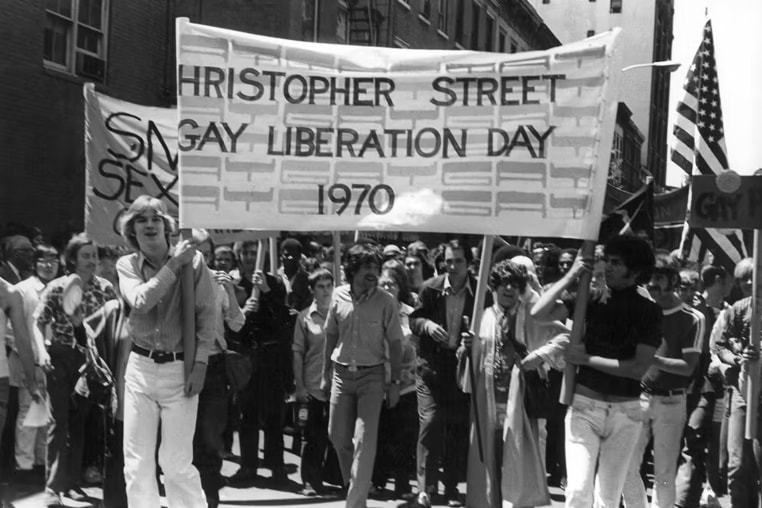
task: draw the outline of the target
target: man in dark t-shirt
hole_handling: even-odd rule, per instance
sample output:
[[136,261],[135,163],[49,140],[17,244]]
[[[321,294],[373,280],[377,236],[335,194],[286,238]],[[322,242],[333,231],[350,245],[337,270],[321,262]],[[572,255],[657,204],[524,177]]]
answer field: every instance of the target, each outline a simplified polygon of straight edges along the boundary
[[[630,236],[615,236],[605,244],[605,268],[598,276],[606,280],[594,282],[586,312],[583,344],[571,346],[566,353],[566,361],[578,367],[573,401],[566,415],[566,450],[567,470],[566,507],[592,507],[594,495],[601,506],[618,506],[629,464],[643,425],[643,414],[640,401],[641,379],[653,362],[655,352],[661,341],[660,325],[662,313],[658,305],[641,293],[637,285],[649,280],[654,264],[654,256],[649,244],[641,238]],[[567,307],[557,298],[585,270],[591,270],[592,260],[578,258],[570,271],[543,295],[531,311],[537,319],[563,319],[568,317]]]

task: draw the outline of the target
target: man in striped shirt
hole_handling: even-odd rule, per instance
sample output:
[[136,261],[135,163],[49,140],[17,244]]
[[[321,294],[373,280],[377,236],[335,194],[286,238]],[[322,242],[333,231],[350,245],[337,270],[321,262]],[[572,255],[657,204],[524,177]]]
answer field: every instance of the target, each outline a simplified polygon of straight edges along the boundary
[[642,391],[641,402],[644,413],[644,425],[628,473],[623,493],[627,508],[644,508],[648,506],[644,484],[640,476],[640,467],[644,451],[651,437],[654,441],[654,492],[651,507],[672,508],[675,504],[675,480],[682,435],[687,415],[686,395],[701,354],[704,337],[704,316],[681,300],[677,293],[680,280],[677,262],[667,254],[657,254],[655,268],[648,286],[649,294],[662,309],[663,317],[661,322],[662,342],[654,357],[654,363],[641,380]]

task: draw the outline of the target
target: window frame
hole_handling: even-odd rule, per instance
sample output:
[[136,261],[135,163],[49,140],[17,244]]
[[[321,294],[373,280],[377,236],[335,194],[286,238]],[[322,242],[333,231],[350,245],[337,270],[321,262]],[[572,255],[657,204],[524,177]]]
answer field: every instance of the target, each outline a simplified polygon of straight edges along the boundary
[[469,45],[471,50],[478,51],[480,43],[480,35],[479,30],[481,26],[482,6],[479,2],[472,0],[471,21],[471,29]]
[[485,46],[484,51],[491,52],[495,52],[495,43],[497,23],[497,16],[493,13],[488,10],[485,13],[485,24],[484,29],[485,37],[484,42]]
[[437,29],[443,33],[447,34],[447,26],[449,19],[449,0],[438,0],[437,25]]
[[[70,18],[60,12],[51,10],[46,5],[44,11],[45,21],[43,28],[43,36],[46,32],[48,16],[52,16],[67,21],[70,25],[66,32],[65,65],[46,58],[43,44],[43,66],[48,69],[64,73],[84,79],[98,81],[103,83],[107,82],[108,60],[108,47],[110,0],[99,0],[101,4],[101,27],[98,28],[79,20],[79,16],[82,0],[69,0],[70,10]],[[99,81],[95,76],[80,73],[77,62],[79,54],[103,60],[103,74]],[[80,29],[99,33],[102,50],[100,55],[78,45],[78,38]]]

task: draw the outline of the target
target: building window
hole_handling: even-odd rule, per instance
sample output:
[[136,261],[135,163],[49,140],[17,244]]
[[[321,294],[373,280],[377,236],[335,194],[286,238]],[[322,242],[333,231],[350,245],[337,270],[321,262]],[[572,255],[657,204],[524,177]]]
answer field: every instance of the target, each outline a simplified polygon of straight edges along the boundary
[[438,5],[438,22],[437,26],[440,31],[447,33],[448,15],[448,0],[439,0]]
[[318,0],[303,0],[302,9],[302,23],[301,30],[302,40],[306,41],[317,42],[318,40]]
[[587,37],[591,37],[595,35],[595,31],[593,30],[588,30],[587,33]]
[[395,35],[394,40],[394,47],[406,49],[409,48],[409,44],[403,39]]
[[484,51],[494,51],[494,31],[495,19],[487,14],[485,30]]
[[465,0],[456,0],[456,7],[455,30],[455,42],[462,45],[464,36],[464,28],[465,6]]
[[421,0],[421,14],[424,18],[429,19],[430,19],[431,13],[431,0]]
[[46,4],[43,55],[45,66],[98,81],[103,81],[105,76],[106,43],[108,0],[47,0]]
[[472,18],[471,37],[471,41],[470,48],[474,50],[478,50],[478,42],[480,14],[481,10],[480,5],[474,2],[472,5]]
[[622,0],[611,0],[610,13],[621,13],[622,11]]
[[348,32],[349,28],[348,15],[348,11],[346,7],[340,3],[337,12],[336,38],[336,42],[340,44],[344,44],[348,43]]
[[542,0],[542,3],[545,4],[549,4],[550,2],[550,0]]
[[506,50],[506,45],[507,35],[505,31],[501,30],[499,32],[498,48],[497,49],[498,52],[505,52]]
[[510,49],[510,53],[517,53],[518,51],[518,45],[517,41],[513,38],[512,37],[510,42],[511,44]]

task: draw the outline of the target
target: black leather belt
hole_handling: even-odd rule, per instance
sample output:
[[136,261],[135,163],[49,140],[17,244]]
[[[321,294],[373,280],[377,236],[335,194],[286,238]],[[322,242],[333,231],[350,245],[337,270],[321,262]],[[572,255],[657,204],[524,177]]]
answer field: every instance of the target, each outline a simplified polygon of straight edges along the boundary
[[346,365],[338,363],[335,363],[336,366],[343,368],[351,372],[356,372],[365,370],[378,367],[383,365],[383,363],[379,364],[371,365]]
[[683,395],[687,393],[687,388],[682,388],[667,390],[658,389],[646,387],[643,387],[643,391],[649,395],[662,396],[670,396]]
[[167,363],[175,361],[179,361],[184,359],[184,352],[175,353],[177,352],[162,352],[153,350],[149,350],[133,344],[131,350],[140,355],[148,358],[159,364]]

